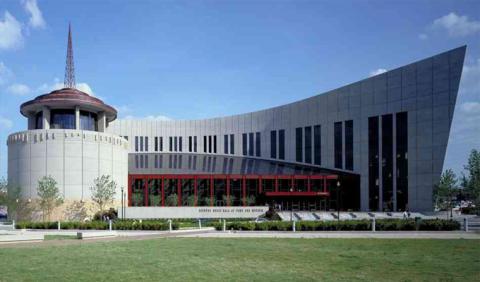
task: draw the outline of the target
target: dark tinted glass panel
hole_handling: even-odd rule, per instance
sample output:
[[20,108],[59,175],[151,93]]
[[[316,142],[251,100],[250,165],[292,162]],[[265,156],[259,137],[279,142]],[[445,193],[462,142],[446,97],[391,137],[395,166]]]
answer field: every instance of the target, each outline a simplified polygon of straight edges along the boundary
[[255,155],[258,157],[262,156],[261,155],[261,136],[260,132],[256,132],[255,137]]
[[210,179],[197,179],[197,205],[200,206],[209,206],[211,205],[210,196]]
[[228,145],[229,147],[228,139],[228,135],[224,135],[224,154],[228,154]]
[[305,162],[308,163],[312,163],[312,127],[305,127]]
[[171,137],[169,137],[169,151],[173,151],[173,138]]
[[161,195],[162,197],[161,190],[161,179],[149,179],[148,182],[148,200],[149,206],[161,206],[162,204],[162,200]]
[[163,151],[163,137],[160,137],[160,151]]
[[213,136],[213,152],[216,153],[217,153],[217,136],[215,136],[217,135]]
[[98,131],[97,124],[97,116],[96,114],[84,111],[80,111],[80,128],[81,130]]
[[248,134],[244,133],[242,135],[242,153],[245,157],[247,154],[247,135]]
[[192,136],[189,136],[188,143],[189,152],[192,152]]
[[253,206],[257,204],[255,203],[259,200],[258,197],[259,180],[257,179],[246,179],[246,199],[245,199],[247,207],[248,206]]
[[271,158],[276,158],[277,154],[277,131],[273,130],[270,134],[270,144]]
[[285,158],[285,130],[279,130],[279,159],[284,160]]
[[75,111],[73,110],[51,110],[50,115],[50,128],[53,129],[75,129]]
[[207,136],[204,136],[203,141],[204,153],[207,153]]
[[179,200],[178,193],[178,179],[165,178],[164,181],[164,186],[165,202],[165,206],[178,206],[178,198]]
[[149,137],[145,136],[145,151],[148,151],[148,144],[149,146],[148,138]]
[[321,165],[321,126],[319,125],[315,126],[314,127],[314,164],[319,165]]
[[396,114],[396,152],[397,184],[397,191],[396,195],[397,197],[397,210],[403,211],[408,208],[408,116],[407,112],[402,112]]
[[154,137],[154,151],[158,151],[158,137]]
[[228,201],[227,197],[226,188],[226,179],[214,179],[214,206],[226,206]]
[[234,134],[230,134],[230,154],[234,154],[235,153],[234,148]]
[[278,179],[278,191],[281,192],[289,192],[291,187],[291,180],[289,179]]
[[308,189],[308,180],[306,179],[296,179],[294,180],[295,186],[295,191],[300,192],[306,192]]
[[342,145],[343,141],[342,126],[342,122],[335,122],[334,125],[334,162],[335,168],[343,169],[343,162]]
[[132,181],[131,194],[131,205],[134,206],[145,206],[145,181],[142,179],[134,179],[134,181]]
[[354,166],[353,161],[353,120],[348,120],[350,121],[345,121],[345,169],[349,170],[353,170]]
[[265,192],[274,192],[275,190],[275,180],[273,179],[262,179],[262,191]]
[[234,178],[230,179],[230,201],[233,207],[234,206],[243,206],[243,197],[242,186],[243,180],[241,179],[232,179]]
[[212,136],[208,136],[208,152],[211,153],[212,151]]
[[43,129],[43,112],[41,111],[37,113],[35,117],[35,129]]
[[377,211],[379,208],[379,169],[379,117],[370,117],[368,120],[368,145],[369,147],[368,152],[369,174],[369,209],[372,211]]
[[302,162],[303,160],[302,158],[303,152],[302,148],[303,144],[302,128],[296,128],[296,161],[298,162]]
[[311,179],[311,191],[318,192],[319,192],[323,191],[323,187],[324,181],[323,179]]
[[144,142],[143,144],[144,139],[143,136],[140,136],[140,151],[143,151],[143,146]]
[[253,133],[249,133],[249,149],[248,147],[249,156],[253,156],[254,154],[254,135]]
[[174,151],[177,151],[178,149],[178,145],[177,147],[178,143],[178,138],[176,137],[174,137]]
[[138,136],[135,136],[135,151],[138,152],[139,150],[139,140]]
[[393,210],[393,132],[392,115],[391,114],[387,115],[383,115],[381,125],[382,123],[382,176],[383,192],[382,196],[383,200],[383,210],[387,210],[389,211]]
[[194,152],[197,152],[197,136],[194,136]]
[[194,179],[183,179],[181,180],[182,190],[182,199],[181,197],[182,206],[194,206],[195,202],[194,187]]

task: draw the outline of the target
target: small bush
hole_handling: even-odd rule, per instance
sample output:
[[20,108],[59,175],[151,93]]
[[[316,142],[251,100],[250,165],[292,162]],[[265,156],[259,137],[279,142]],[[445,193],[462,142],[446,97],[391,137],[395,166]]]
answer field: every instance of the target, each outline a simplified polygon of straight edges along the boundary
[[[113,230],[169,230],[169,225],[168,221],[162,220],[146,220],[141,222],[139,221],[128,220],[126,221],[117,221],[113,222],[112,227]],[[107,230],[109,227],[109,223],[102,221],[94,221],[90,222],[61,222],[61,229],[97,230]],[[57,222],[20,222],[16,224],[16,228],[21,229],[57,229],[58,227]],[[179,224],[175,222],[172,222],[172,229],[175,230],[179,229]]]

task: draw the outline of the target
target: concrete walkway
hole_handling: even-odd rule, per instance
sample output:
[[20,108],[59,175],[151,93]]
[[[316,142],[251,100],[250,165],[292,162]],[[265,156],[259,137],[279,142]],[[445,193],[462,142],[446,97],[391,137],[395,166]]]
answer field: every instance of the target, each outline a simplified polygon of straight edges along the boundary
[[480,239],[480,233],[456,231],[440,231],[436,232],[428,231],[421,231],[417,232],[407,231],[385,231],[381,232],[359,231],[342,231],[304,232],[293,232],[289,231],[285,232],[269,231],[234,231],[220,232],[213,232],[198,234],[184,234],[176,236],[177,237],[219,238],[308,238],[312,239],[317,238],[366,238],[389,239]]

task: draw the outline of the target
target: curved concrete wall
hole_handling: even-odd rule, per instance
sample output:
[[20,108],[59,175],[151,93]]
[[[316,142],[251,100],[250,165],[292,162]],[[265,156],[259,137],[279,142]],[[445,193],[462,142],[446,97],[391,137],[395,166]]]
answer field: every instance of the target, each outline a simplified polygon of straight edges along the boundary
[[23,199],[37,199],[37,184],[39,179],[46,175],[50,175],[57,181],[58,186],[66,201],[82,200],[86,201],[90,200],[90,188],[93,184],[94,179],[102,175],[109,175],[117,184],[118,191],[116,197],[120,200],[120,187],[127,187],[128,163],[128,143],[125,139],[112,134],[89,131],[52,129],[48,130],[31,130],[14,133],[9,136],[7,141],[8,149],[8,183],[20,186]]
[[295,128],[300,127],[321,125],[321,167],[334,169],[334,123],[353,119],[353,172],[361,175],[361,210],[368,210],[368,117],[408,112],[408,201],[410,210],[432,210],[432,186],[438,181],[441,173],[463,65],[465,50],[464,46],[370,78],[310,98],[286,105],[255,112],[227,117],[198,120],[157,121],[149,120],[115,120],[106,131],[123,136],[128,136],[130,144],[130,152],[135,154],[135,136],[148,136],[148,150],[137,153],[154,152],[154,136],[163,137],[163,152],[169,152],[168,141],[169,136],[183,136],[182,153],[188,153],[188,136],[198,136],[197,153],[203,153],[203,136],[217,135],[217,154],[223,155],[224,151],[223,142],[224,134],[234,134],[235,156],[242,156],[242,133],[261,132],[261,159],[270,159],[270,131],[285,129],[285,161],[295,163]]

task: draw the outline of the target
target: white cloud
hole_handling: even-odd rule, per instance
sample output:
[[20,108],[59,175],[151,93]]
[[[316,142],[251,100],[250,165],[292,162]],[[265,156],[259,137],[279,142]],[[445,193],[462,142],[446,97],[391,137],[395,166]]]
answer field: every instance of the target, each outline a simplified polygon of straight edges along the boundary
[[29,25],[30,26],[34,28],[44,28],[46,24],[43,18],[42,13],[39,8],[36,0],[27,0],[23,2],[25,11],[30,14]]
[[477,114],[480,119],[480,102],[466,102],[460,105],[460,109],[463,113],[467,115],[471,115],[476,116]]
[[0,62],[0,85],[2,85],[8,82],[13,76],[13,72],[2,62]]
[[5,11],[3,20],[0,18],[0,49],[8,50],[9,49],[14,49],[19,47],[23,45],[23,41],[22,28],[21,23],[16,20],[8,11]]
[[427,40],[428,39],[428,35],[424,33],[422,33],[418,35],[418,38],[422,40]]
[[4,117],[0,116],[0,128],[8,129],[12,127],[13,126],[13,122],[10,120]]
[[[91,88],[87,83],[77,83],[76,85],[76,89],[77,89],[88,94],[92,96],[94,96],[94,93]],[[63,88],[63,85],[62,86]]]
[[456,13],[453,12],[434,20],[431,26],[433,29],[447,31],[448,35],[452,37],[458,37],[471,35],[480,32],[480,21],[471,20],[466,16],[457,15]]
[[28,94],[32,91],[31,90],[27,85],[23,84],[16,83],[11,85],[6,89],[8,93],[19,96],[23,96]]
[[463,95],[469,96],[478,97],[480,90],[480,57],[474,63],[468,64],[464,64],[461,81],[461,90]]
[[144,117],[137,117],[130,115],[128,115],[123,118],[123,119],[130,120],[148,120],[165,121],[169,121],[173,120],[172,118],[162,115],[156,115],[158,116],[151,115]]
[[370,77],[374,76],[387,72],[387,70],[382,68],[380,68],[375,70],[374,70],[369,73],[369,75]]

